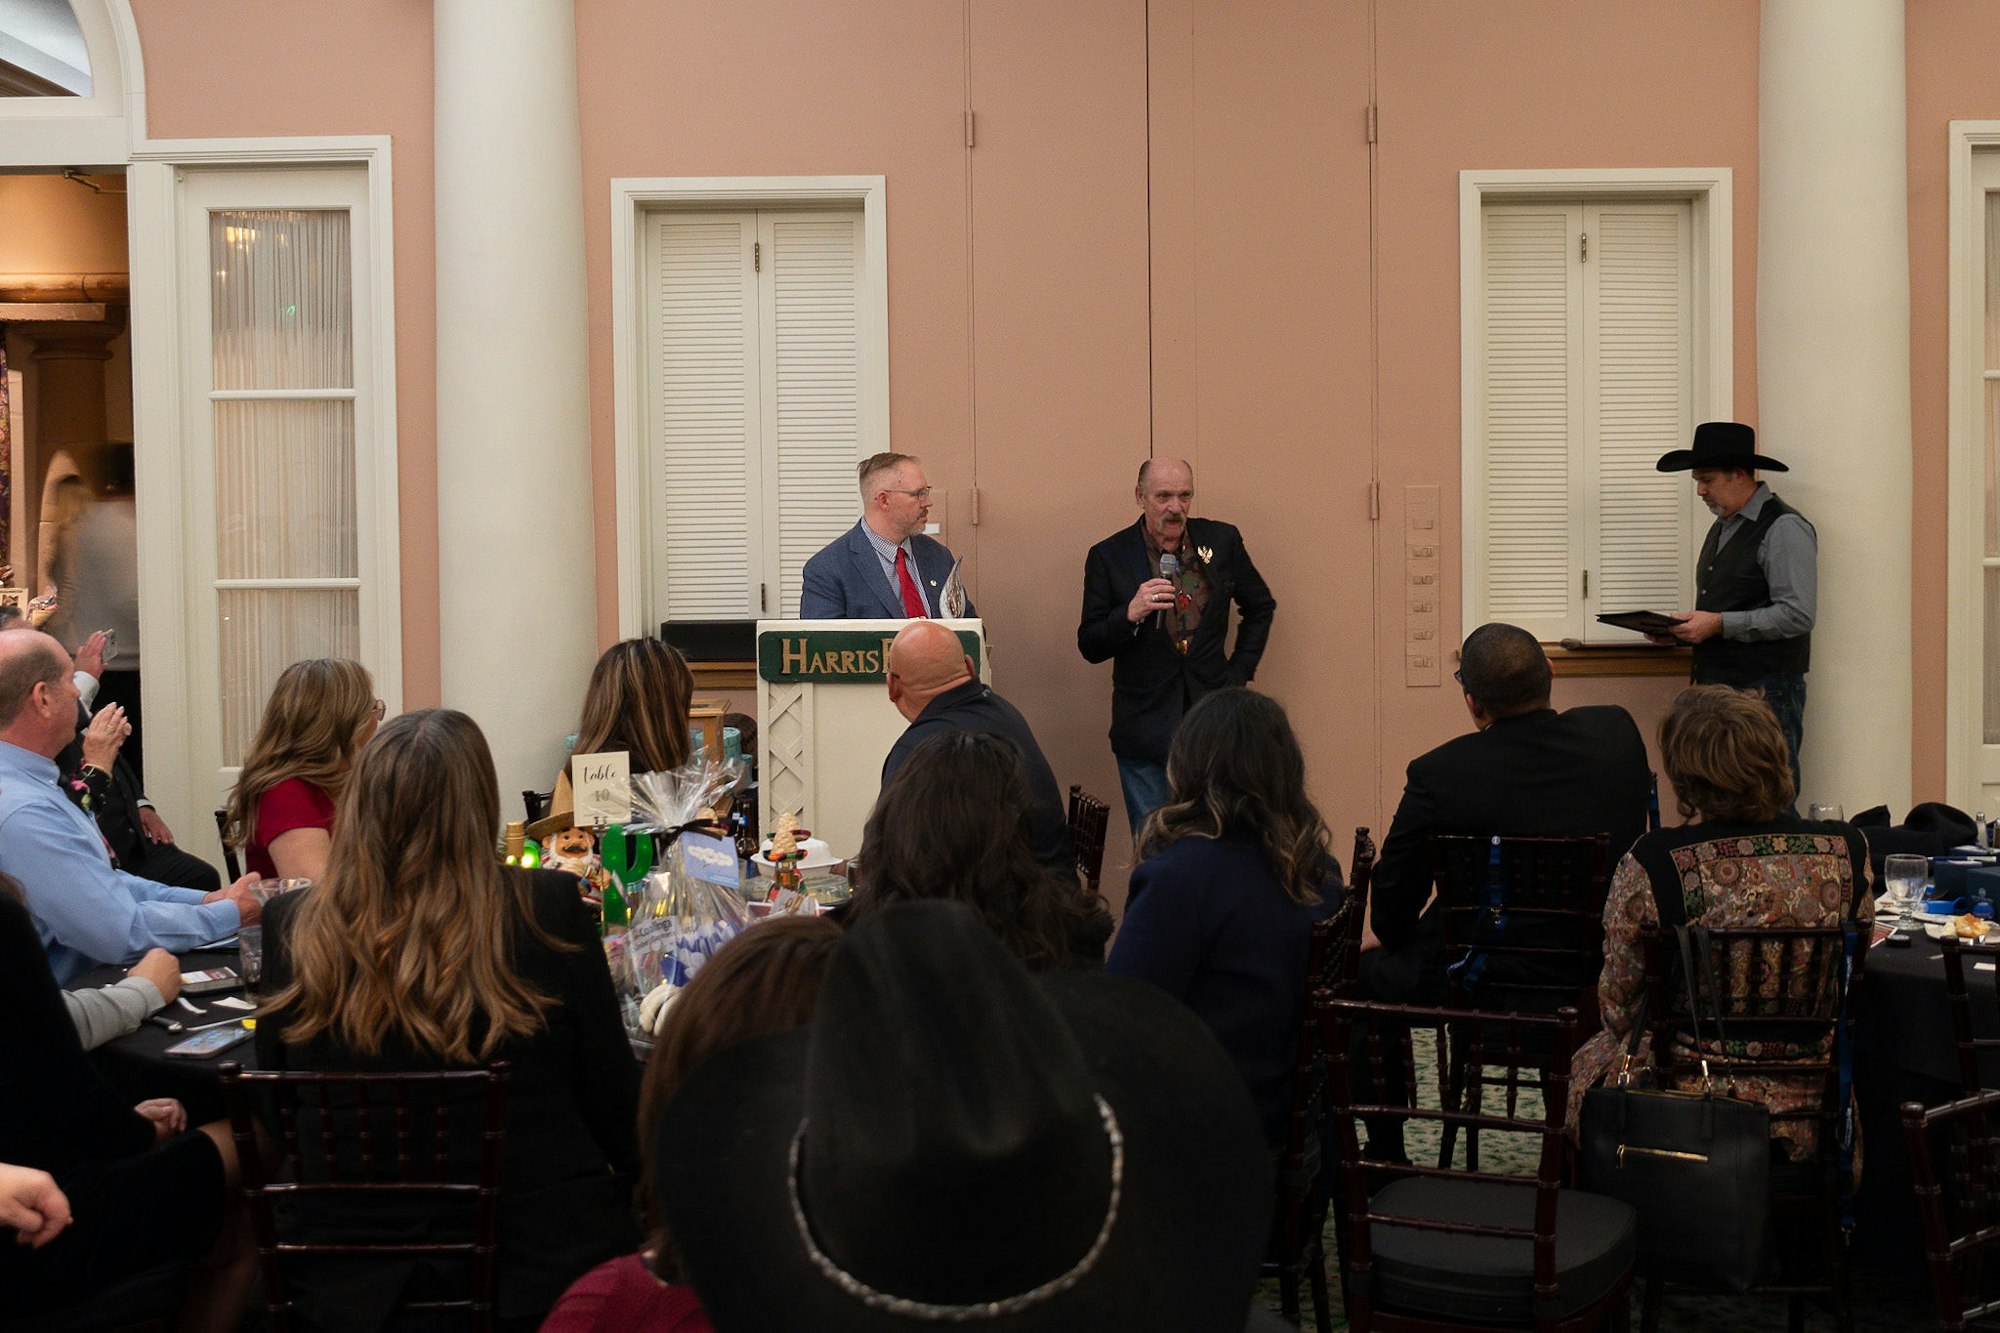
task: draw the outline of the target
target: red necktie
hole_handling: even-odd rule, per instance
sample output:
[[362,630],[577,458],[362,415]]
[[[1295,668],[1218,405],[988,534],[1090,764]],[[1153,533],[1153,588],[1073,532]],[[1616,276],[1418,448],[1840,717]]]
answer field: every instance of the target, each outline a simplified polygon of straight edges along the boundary
[[912,577],[906,551],[898,546],[896,556],[896,566],[902,603],[906,616],[913,618],[929,618],[924,600]]

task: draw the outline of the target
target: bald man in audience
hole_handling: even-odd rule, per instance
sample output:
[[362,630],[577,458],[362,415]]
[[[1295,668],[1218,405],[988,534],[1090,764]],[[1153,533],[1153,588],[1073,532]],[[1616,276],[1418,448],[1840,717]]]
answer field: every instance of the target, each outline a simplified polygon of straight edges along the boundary
[[79,700],[70,656],[55,639],[39,631],[0,632],[0,869],[18,881],[58,982],[66,982],[99,963],[129,963],[155,947],[178,953],[224,937],[260,918],[255,874],[210,893],[169,886],[115,869],[96,822],[61,794],[55,757],[77,733]]
[[921,742],[939,732],[966,731],[1000,736],[1013,743],[1023,756],[1033,800],[1032,823],[1036,859],[1056,872],[1074,876],[1075,868],[1062,795],[1050,767],[1022,713],[978,679],[976,665],[953,630],[932,620],[915,620],[898,632],[890,648],[887,684],[890,701],[911,724],[887,755],[881,777],[885,786]]

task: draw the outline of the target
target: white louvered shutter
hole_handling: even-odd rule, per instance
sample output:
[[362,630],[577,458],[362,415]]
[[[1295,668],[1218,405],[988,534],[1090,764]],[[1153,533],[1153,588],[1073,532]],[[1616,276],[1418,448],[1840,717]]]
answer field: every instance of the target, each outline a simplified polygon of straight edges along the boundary
[[1574,401],[1582,381],[1582,341],[1577,332],[1581,285],[1574,260],[1582,210],[1574,205],[1505,204],[1484,209],[1485,292],[1481,429],[1482,474],[1471,488],[1483,511],[1481,618],[1515,623],[1547,641],[1573,634],[1579,563],[1572,545],[1583,504],[1582,478],[1574,464],[1578,417]]
[[1688,474],[1658,472],[1656,460],[1668,450],[1686,447],[1692,435],[1692,217],[1686,202],[1590,205],[1583,225],[1591,238],[1590,259],[1584,266],[1588,375],[1584,407],[1586,458],[1597,497],[1584,559],[1591,575],[1584,628],[1595,640],[1638,637],[1594,622],[1595,614],[1645,609],[1672,612],[1692,606],[1691,515]]
[[1469,590],[1475,619],[1516,623],[1546,642],[1569,638],[1616,642],[1638,636],[1596,623],[1597,613],[1684,609],[1692,604],[1691,515],[1687,477],[1657,472],[1658,456],[1689,441],[1693,426],[1692,212],[1688,203],[1490,203],[1482,212],[1484,261],[1477,475],[1467,478],[1468,503],[1475,506],[1477,584]]
[[763,403],[768,474],[776,477],[775,530],[766,532],[766,568],[775,571],[778,597],[770,615],[797,615],[803,566],[810,557],[854,525],[861,508],[855,467],[862,455],[859,395],[859,285],[863,260],[861,211],[847,212],[765,213],[760,220],[764,276],[762,288],[764,384]]
[[752,258],[758,230],[756,214],[680,214],[663,211],[647,218],[647,272],[653,284],[647,332],[649,422],[647,436],[656,449],[650,474],[652,619],[703,620],[753,617],[759,614],[757,579],[763,530],[757,284]]

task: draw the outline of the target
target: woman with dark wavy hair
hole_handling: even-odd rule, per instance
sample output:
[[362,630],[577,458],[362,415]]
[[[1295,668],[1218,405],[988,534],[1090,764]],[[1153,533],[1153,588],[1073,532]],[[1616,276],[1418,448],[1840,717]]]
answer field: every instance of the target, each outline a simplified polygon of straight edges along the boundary
[[1036,860],[1033,846],[1032,795],[1019,749],[1003,736],[959,731],[935,736],[919,745],[882,791],[866,823],[859,858],[862,885],[852,908],[856,918],[892,902],[945,897],[970,904],[1013,954],[1034,971],[1101,965],[1111,922],[1099,899],[1084,894],[1074,877],[1054,874]]
[[1187,712],[1175,733],[1166,767],[1171,799],[1143,825],[1124,916],[1106,970],[1146,979],[1177,996],[1206,1021],[1242,1071],[1273,1147],[1282,1143],[1296,1040],[1296,1028],[1312,925],[1336,909],[1345,892],[1327,825],[1307,795],[1303,756],[1282,706],[1266,696],[1236,687],[1208,693]]
[[[694,681],[684,658],[676,648],[658,639],[642,637],[616,642],[601,655],[589,679],[578,727],[575,754],[627,751],[632,775],[673,770],[688,762],[692,753],[688,721]],[[549,813],[568,814],[575,808],[567,763],[555,781]]]

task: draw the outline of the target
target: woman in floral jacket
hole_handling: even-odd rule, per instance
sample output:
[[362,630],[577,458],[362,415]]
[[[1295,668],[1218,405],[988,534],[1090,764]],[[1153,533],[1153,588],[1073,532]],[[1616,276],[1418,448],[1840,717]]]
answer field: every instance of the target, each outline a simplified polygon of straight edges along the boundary
[[[1842,822],[1807,823],[1790,812],[1795,793],[1786,744],[1775,718],[1758,696],[1722,686],[1694,686],[1680,693],[1659,731],[1660,752],[1682,816],[1697,822],[1641,836],[1616,869],[1605,908],[1605,960],[1599,986],[1603,1028],[1576,1053],[1568,1116],[1573,1134],[1585,1089],[1603,1083],[1621,1062],[1644,996],[1644,966],[1639,937],[1645,926],[1703,925],[1714,929],[1825,927],[1872,919],[1871,875],[1865,841],[1856,829]],[[1766,1103],[1775,1113],[1815,1106],[1824,1086],[1821,1075],[1787,1075],[1787,1063],[1824,1061],[1825,1051],[1759,1050],[1753,1041],[1740,1051],[1732,1040],[1729,1056],[1769,1065],[1770,1073],[1736,1074],[1734,1095]],[[1814,1148],[1815,1125],[1806,1119],[1773,1121],[1773,1140],[1788,1159],[1807,1159]],[[1650,1064],[1649,1039],[1643,1039],[1634,1065]]]

